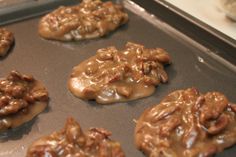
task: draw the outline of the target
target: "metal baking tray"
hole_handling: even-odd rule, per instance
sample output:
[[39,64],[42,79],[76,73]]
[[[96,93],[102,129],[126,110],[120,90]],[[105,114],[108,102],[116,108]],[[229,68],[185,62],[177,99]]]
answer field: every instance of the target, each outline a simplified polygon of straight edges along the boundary
[[[0,157],[14,157],[25,156],[27,148],[35,139],[48,134],[63,127],[67,117],[72,116],[79,122],[84,130],[90,127],[102,127],[108,129],[113,133],[112,138],[120,142],[127,157],[145,157],[142,153],[135,148],[133,135],[135,126],[134,120],[138,118],[145,109],[158,103],[164,96],[173,91],[179,89],[184,89],[190,87],[197,87],[201,92],[214,91],[219,91],[225,94],[232,102],[236,102],[235,92],[236,86],[236,67],[230,62],[218,55],[210,49],[195,41],[168,24],[153,13],[149,13],[141,6],[130,0],[124,0],[123,3],[129,15],[130,19],[129,23],[108,36],[98,39],[74,42],[62,42],[45,40],[39,37],[37,33],[37,28],[40,17],[36,17],[6,25],[4,26],[15,34],[15,44],[8,56],[0,60],[0,77],[6,76],[11,70],[15,69],[23,73],[30,74],[44,83],[48,90],[50,95],[50,101],[48,109],[32,121],[14,131],[8,133],[8,136],[2,137],[0,152]],[[84,60],[95,54],[97,49],[113,45],[119,48],[123,48],[127,41],[141,43],[150,48],[157,47],[163,48],[169,52],[172,58],[173,63],[166,68],[169,78],[169,83],[158,86],[155,93],[149,97],[129,102],[102,106],[93,101],[85,101],[73,96],[67,88],[67,81],[73,67],[77,65]],[[236,145],[217,155],[217,157],[233,157],[236,153]]]

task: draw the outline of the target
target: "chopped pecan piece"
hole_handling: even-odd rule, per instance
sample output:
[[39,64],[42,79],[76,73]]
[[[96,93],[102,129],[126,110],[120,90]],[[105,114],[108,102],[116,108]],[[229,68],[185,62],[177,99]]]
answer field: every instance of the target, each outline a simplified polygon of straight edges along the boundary
[[97,94],[97,92],[96,88],[95,88],[91,86],[89,87],[87,87],[83,89],[83,93],[84,97],[88,99],[91,98],[95,97]]
[[[205,101],[203,105],[200,110],[201,111],[200,118],[200,123],[204,125],[206,121],[213,119],[213,120],[218,118],[223,111],[228,107],[229,103],[226,97],[220,93],[216,92],[210,92],[212,93],[207,93],[205,96]],[[215,105],[216,104],[218,105]]]
[[117,93],[123,96],[128,97],[132,94],[133,90],[131,87],[125,86],[117,86],[116,89]]
[[227,115],[223,114],[221,114],[221,116],[215,121],[217,122],[215,122],[206,130],[210,133],[208,134],[214,134],[212,135],[220,133],[222,131],[226,128],[229,123],[229,119]]

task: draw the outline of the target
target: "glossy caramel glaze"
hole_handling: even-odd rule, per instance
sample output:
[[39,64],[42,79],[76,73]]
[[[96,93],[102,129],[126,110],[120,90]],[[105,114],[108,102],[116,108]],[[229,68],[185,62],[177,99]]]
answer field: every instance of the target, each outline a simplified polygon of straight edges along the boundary
[[63,130],[55,132],[48,136],[46,136],[35,141],[28,149],[26,157],[123,157],[125,156],[123,152],[119,143],[111,140],[109,137],[111,134],[110,132],[104,129],[100,128],[92,128],[85,132],[83,132],[79,124],[72,118],[68,118],[67,122]]
[[193,88],[175,91],[171,93],[162,100],[161,103],[146,110],[141,116],[137,122],[135,133],[135,142],[138,149],[148,156],[153,157],[208,157],[212,156],[216,153],[222,151],[226,148],[231,146],[236,143],[236,119],[235,115],[236,109],[236,105],[229,102],[225,96],[218,92],[209,92],[205,94],[199,93],[197,89]]
[[35,80],[32,76],[28,75],[23,75],[16,71],[12,71],[6,78],[0,79],[0,132],[6,131],[8,129],[14,128],[19,126],[28,121],[29,121],[34,118],[34,117],[45,109],[48,103],[49,98],[48,97],[48,93],[43,85],[39,81]]
[[13,33],[9,31],[4,28],[0,28],[0,57],[5,56],[12,45],[13,45],[14,39]]
[[99,0],[83,0],[80,4],[76,6],[64,7],[60,7],[54,11],[48,14],[42,18],[39,24],[39,33],[43,38],[50,39],[66,41],[94,38],[100,37],[105,35],[114,30],[120,26],[128,22],[128,14],[124,12],[121,5],[115,4],[109,1],[107,2],[103,2]]
[[101,49],[97,51],[96,55],[86,60],[74,68],[68,82],[69,89],[74,95],[83,99],[95,99],[98,103],[105,104],[117,102],[127,101],[149,96],[155,91],[155,86],[161,83],[165,83],[168,81],[168,77],[164,69],[163,65],[171,63],[170,56],[162,49],[158,48],[152,49],[148,49],[141,45],[129,42],[128,42],[124,50],[119,51],[114,47],[109,47]]

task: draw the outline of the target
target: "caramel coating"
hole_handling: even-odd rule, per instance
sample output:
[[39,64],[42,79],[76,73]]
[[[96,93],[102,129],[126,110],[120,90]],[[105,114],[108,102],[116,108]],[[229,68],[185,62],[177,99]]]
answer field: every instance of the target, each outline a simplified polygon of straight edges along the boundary
[[75,6],[65,7],[63,6],[48,14],[41,19],[39,25],[39,33],[43,38],[50,39],[66,41],[87,39],[101,37],[107,34],[116,29],[120,26],[128,22],[128,14],[124,12],[121,5],[115,4],[109,1],[107,2],[103,2],[99,0],[83,0],[79,5]]
[[46,136],[35,141],[28,149],[26,157],[44,157],[48,156],[53,157],[123,157],[125,156],[123,152],[119,143],[111,140],[109,137],[111,134],[110,132],[102,128],[92,128],[85,132],[83,132],[79,124],[72,118],[68,118],[67,122],[65,126],[61,131],[55,132],[48,136]]
[[88,59],[81,63],[77,66],[73,68],[71,75],[68,82],[69,90],[76,96],[83,99],[95,99],[98,103],[105,104],[116,102],[128,101],[148,96],[152,94],[155,90],[156,86],[161,83],[165,83],[168,81],[168,77],[164,69],[164,65],[171,63],[170,57],[166,51],[160,48],[150,49],[146,48],[142,45],[128,42],[123,50],[118,50],[114,47],[109,47],[97,50],[96,55]]
[[18,71],[11,71],[9,75],[5,78],[0,80],[0,132],[5,131],[8,129],[17,127],[26,122],[32,119],[39,113],[43,111],[46,107],[49,99],[48,94],[48,93],[43,85],[38,81],[33,78],[33,76],[20,74]]
[[222,151],[226,148],[236,144],[236,129],[235,104],[229,103],[228,99],[222,94],[218,92],[209,92],[205,94],[199,93],[197,89],[193,88],[175,91],[166,96],[161,102],[161,103],[148,109],[142,114],[137,123],[135,131],[135,141],[137,148],[141,150],[146,156],[155,157],[208,157],[212,156],[216,153]]

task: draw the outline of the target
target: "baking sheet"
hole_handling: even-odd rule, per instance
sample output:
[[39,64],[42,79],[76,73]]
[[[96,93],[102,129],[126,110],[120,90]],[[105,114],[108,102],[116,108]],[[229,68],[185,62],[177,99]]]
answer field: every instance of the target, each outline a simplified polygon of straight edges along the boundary
[[[64,125],[65,121],[68,116],[74,117],[81,125],[84,130],[90,127],[103,127],[109,130],[113,133],[112,138],[120,142],[127,157],[143,157],[144,155],[135,148],[133,134],[135,126],[134,119],[137,119],[146,108],[158,103],[167,94],[177,89],[182,89],[190,87],[197,87],[201,92],[214,91],[219,91],[225,94],[232,102],[236,102],[235,92],[236,86],[236,70],[234,66],[229,66],[228,62],[218,57],[207,48],[200,45],[179,32],[164,22],[152,15],[147,13],[142,7],[136,5],[131,1],[125,0],[124,4],[129,13],[130,19],[129,23],[111,34],[101,39],[73,42],[61,42],[44,40],[37,35],[37,28],[39,17],[7,25],[5,26],[14,33],[16,42],[14,47],[6,58],[0,60],[0,77],[6,76],[11,70],[15,69],[23,73],[32,74],[36,78],[42,81],[48,89],[50,96],[50,101],[48,109],[31,122],[12,133],[7,138],[3,138],[0,149],[0,157],[12,157],[25,156],[27,148],[35,139],[48,134],[56,130],[60,130]],[[158,86],[156,91],[152,96],[134,101],[103,106],[97,104],[93,101],[84,101],[73,96],[67,89],[67,81],[72,68],[84,60],[95,54],[96,50],[100,48],[113,45],[119,48],[123,48],[127,41],[131,41],[144,44],[147,47],[159,47],[163,48],[169,52],[174,63],[166,68],[169,77],[169,83]],[[236,150],[236,146],[217,155],[217,157],[231,157],[235,156]]]

